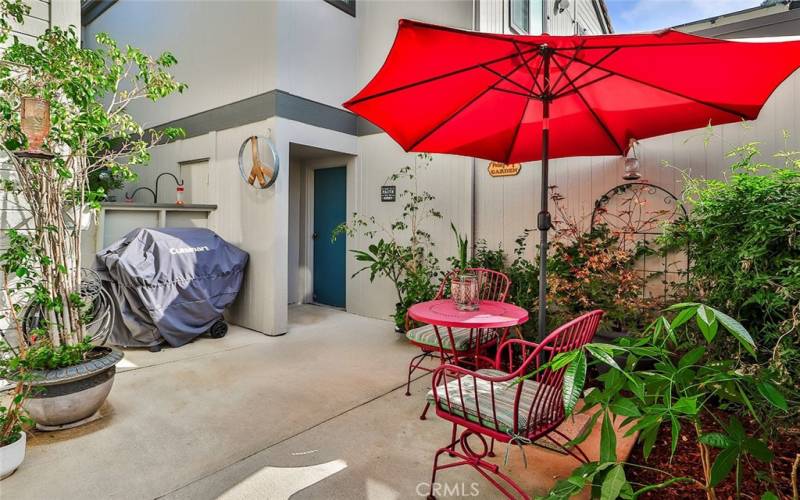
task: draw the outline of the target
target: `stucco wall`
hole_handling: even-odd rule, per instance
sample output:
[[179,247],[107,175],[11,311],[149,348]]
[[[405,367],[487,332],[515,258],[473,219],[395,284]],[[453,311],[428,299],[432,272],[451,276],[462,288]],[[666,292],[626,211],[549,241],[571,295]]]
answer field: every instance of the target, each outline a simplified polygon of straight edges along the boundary
[[[186,94],[134,109],[135,116],[152,126],[276,89],[338,108],[376,73],[392,45],[400,17],[470,29],[477,20],[473,0],[402,1],[382,0],[358,2],[355,19],[321,0],[282,2],[227,2],[227,9],[217,9],[217,3],[161,2],[157,4],[120,0],[86,29],[87,40],[96,31],[108,31],[122,43],[133,43],[153,52],[168,49],[180,60],[174,74],[191,85]],[[379,223],[387,224],[399,215],[401,203],[380,203],[379,190],[391,174],[415,160],[415,155],[406,153],[385,134],[354,137],[279,117],[269,122],[284,168],[271,194],[252,197],[233,170],[235,150],[252,129],[265,134],[264,123],[217,131],[214,138],[194,138],[155,148],[151,166],[141,170],[140,185],[152,185],[157,174],[166,170],[177,174],[177,163],[209,157],[212,187],[219,181],[217,198],[210,201],[221,206],[210,221],[211,227],[258,258],[258,264],[251,268],[245,293],[234,313],[234,320],[257,330],[274,333],[285,329],[285,303],[309,299],[310,266],[305,249],[308,229],[302,206],[309,165],[292,160],[290,143],[314,146],[355,157],[348,159],[348,211],[376,217]],[[456,252],[449,226],[451,220],[465,233],[472,233],[473,159],[438,155],[421,180],[425,188],[437,197],[434,205],[444,216],[430,225],[439,258],[443,261]],[[383,279],[371,285],[364,274],[348,282],[347,305],[350,312],[384,318],[390,315],[396,300],[390,283]],[[348,249],[365,247],[370,243],[363,236],[348,240]],[[506,0],[486,0],[485,5],[503,9]],[[348,255],[348,276],[358,269],[356,260]],[[498,216],[496,207],[487,206],[477,212]],[[260,224],[251,224],[252,213],[259,216]],[[206,154],[197,145],[206,144]]]
[[267,1],[208,1],[190,2],[174,0],[151,2],[132,0],[119,0],[83,30],[87,46],[93,46],[97,32],[107,32],[121,44],[132,44],[153,55],[170,50],[180,62],[172,71],[178,80],[189,83],[189,87],[183,94],[172,96],[157,102],[138,102],[131,106],[134,115],[150,126],[157,125],[260,94],[276,88],[278,79],[275,69],[277,57],[276,3]]

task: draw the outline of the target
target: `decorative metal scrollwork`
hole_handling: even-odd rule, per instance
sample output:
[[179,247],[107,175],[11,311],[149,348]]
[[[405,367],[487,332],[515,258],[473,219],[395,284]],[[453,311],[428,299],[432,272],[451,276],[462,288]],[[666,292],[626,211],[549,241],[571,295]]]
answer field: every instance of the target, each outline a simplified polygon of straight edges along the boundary
[[639,272],[646,284],[643,288],[643,297],[664,301],[675,294],[676,290],[675,286],[686,282],[688,278],[689,260],[690,256],[688,247],[679,251],[667,251],[659,246],[658,238],[663,235],[665,225],[682,219],[687,216],[686,208],[674,194],[662,187],[645,182],[631,182],[618,185],[607,192],[595,201],[591,219],[592,230],[603,224],[618,241],[621,249],[627,251],[633,251],[637,246],[644,249],[636,264]]

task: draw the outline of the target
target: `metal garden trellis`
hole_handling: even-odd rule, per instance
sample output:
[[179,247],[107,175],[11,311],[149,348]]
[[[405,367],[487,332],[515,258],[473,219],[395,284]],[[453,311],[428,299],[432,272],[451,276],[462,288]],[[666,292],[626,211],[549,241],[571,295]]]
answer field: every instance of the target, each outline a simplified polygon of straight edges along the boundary
[[[685,264],[683,271],[670,269],[670,257],[674,253],[650,247],[653,242],[663,234],[664,223],[675,222],[687,216],[687,210],[675,194],[660,186],[644,181],[623,183],[612,188],[598,198],[595,202],[590,221],[590,228],[594,229],[602,225],[608,228],[611,234],[620,239],[620,248],[626,251],[629,244],[645,246],[649,250],[661,253],[661,262],[657,269],[648,268],[647,252],[639,259],[640,271],[645,285],[654,274],[662,275],[663,291],[662,300],[666,301],[670,292],[670,275],[683,274],[688,285],[690,250],[688,245],[683,249]],[[647,286],[642,287],[642,299],[647,296]]]
[[[408,151],[455,154],[509,163],[541,160],[541,207],[536,225],[540,232],[539,338],[546,336],[546,258],[551,220],[547,198],[549,159],[570,156],[625,155],[630,141],[715,124],[754,119],[773,90],[800,65],[800,42],[745,43],[699,37],[672,30],[622,35],[574,36],[524,36],[474,32],[400,19],[397,36],[385,63],[371,81],[343,106],[380,127]],[[747,72],[758,77],[746,78]]]

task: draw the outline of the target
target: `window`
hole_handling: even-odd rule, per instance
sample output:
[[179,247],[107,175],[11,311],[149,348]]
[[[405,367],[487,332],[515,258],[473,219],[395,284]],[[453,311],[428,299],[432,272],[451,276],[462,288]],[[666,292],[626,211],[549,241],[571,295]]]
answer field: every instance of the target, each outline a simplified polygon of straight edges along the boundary
[[515,33],[522,34],[526,34],[530,33],[530,0],[509,0],[509,23],[510,27]]
[[328,3],[336,7],[346,13],[354,17],[356,16],[356,0],[324,0]]

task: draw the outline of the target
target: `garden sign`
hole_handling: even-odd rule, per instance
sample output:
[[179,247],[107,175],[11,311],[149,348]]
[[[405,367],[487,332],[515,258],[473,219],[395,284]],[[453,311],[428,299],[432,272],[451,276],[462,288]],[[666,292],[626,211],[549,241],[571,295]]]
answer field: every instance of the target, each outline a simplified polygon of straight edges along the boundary
[[520,172],[521,168],[521,163],[513,163],[509,164],[498,162],[490,162],[488,166],[488,173],[493,177],[516,176]]

